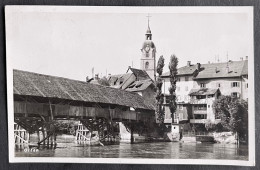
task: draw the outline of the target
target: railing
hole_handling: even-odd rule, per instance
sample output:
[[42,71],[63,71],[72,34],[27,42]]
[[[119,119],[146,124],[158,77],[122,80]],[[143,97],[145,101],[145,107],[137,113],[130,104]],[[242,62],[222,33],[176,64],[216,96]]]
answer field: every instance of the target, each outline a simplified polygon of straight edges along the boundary
[[193,110],[193,114],[207,114],[207,110]]
[[207,104],[207,99],[190,99],[190,104]]
[[190,119],[190,123],[206,123],[207,119]]
[[182,132],[182,135],[185,137],[195,137],[197,135],[206,136],[212,134],[208,132],[199,132],[189,131],[187,132]]

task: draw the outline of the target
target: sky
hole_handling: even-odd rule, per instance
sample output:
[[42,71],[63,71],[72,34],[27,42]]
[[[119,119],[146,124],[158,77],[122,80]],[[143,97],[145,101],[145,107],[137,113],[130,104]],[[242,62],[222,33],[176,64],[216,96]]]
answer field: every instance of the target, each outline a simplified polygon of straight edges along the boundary
[[168,65],[171,54],[175,54],[179,60],[179,67],[186,65],[187,61],[191,61],[191,63],[199,63],[218,62],[217,59],[221,62],[226,62],[228,57],[229,60],[240,60],[241,57],[247,56],[252,57],[252,26],[248,12],[241,11],[233,12],[231,8],[219,12],[208,10],[201,9],[194,12],[188,8],[178,8],[163,10],[163,8],[122,8],[118,11],[98,9],[93,11],[88,8],[80,8],[75,7],[71,8],[55,7],[50,8],[42,7],[31,7],[19,8],[19,10],[15,9],[7,10],[6,21],[7,56],[14,69],[22,70],[85,81],[86,76],[92,77],[92,69],[101,76],[108,74],[121,74],[127,71],[128,66],[132,66],[136,68],[140,68],[141,48],[144,41],[148,23],[147,18],[147,14],[151,15],[150,22],[150,27],[153,35],[152,39],[155,44],[157,53],[156,54],[157,60],[162,54],[165,59],[165,63],[164,72],[168,71]]

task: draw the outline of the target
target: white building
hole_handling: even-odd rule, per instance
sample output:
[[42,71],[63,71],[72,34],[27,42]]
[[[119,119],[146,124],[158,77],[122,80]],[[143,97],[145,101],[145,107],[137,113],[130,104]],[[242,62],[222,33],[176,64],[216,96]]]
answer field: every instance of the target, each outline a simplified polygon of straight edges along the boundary
[[[197,123],[204,123],[208,121],[212,122],[216,122],[218,118],[214,113],[212,106],[213,102],[217,99],[219,95],[229,95],[243,99],[248,101],[248,60],[235,61],[231,61],[223,63],[216,63],[202,64],[198,63],[193,65],[189,60],[186,66],[178,68],[178,80],[176,84],[176,88],[177,104],[178,105],[176,115],[174,115],[174,122],[178,121],[182,122]],[[168,89],[170,86],[169,76],[169,72],[165,72],[162,76],[164,79],[164,84],[163,88],[165,89],[166,99],[169,94]],[[166,118],[165,123],[168,123],[172,121],[170,115],[169,109],[166,107]]]

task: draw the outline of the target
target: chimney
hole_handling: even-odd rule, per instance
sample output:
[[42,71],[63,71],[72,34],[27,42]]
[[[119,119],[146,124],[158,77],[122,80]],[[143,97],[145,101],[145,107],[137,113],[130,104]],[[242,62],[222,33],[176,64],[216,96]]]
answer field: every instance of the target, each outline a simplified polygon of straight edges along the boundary
[[201,64],[199,63],[197,63],[197,69],[199,72]]
[[95,80],[98,80],[99,79],[99,75],[97,74],[95,74]]
[[89,79],[89,78],[87,75],[86,80],[87,83]]
[[210,64],[210,61],[208,61],[208,64]]
[[248,56],[246,56],[246,60],[248,60]]
[[191,61],[187,61],[187,66],[190,67],[191,65]]
[[243,61],[243,57],[241,57],[241,61]]
[[229,72],[229,66],[227,64],[226,71],[228,74]]
[[218,71],[217,66],[215,69],[215,73],[219,72]]

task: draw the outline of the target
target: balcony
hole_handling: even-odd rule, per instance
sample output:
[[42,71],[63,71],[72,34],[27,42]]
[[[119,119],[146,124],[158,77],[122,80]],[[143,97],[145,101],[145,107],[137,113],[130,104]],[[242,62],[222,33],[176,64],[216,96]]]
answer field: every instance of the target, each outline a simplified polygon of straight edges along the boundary
[[207,114],[207,110],[193,110],[193,114]]
[[190,119],[190,123],[192,123],[205,124],[207,120],[208,119]]
[[190,104],[207,104],[207,99],[190,99]]

